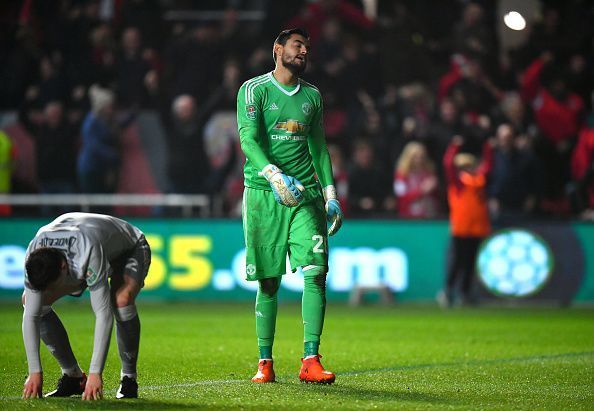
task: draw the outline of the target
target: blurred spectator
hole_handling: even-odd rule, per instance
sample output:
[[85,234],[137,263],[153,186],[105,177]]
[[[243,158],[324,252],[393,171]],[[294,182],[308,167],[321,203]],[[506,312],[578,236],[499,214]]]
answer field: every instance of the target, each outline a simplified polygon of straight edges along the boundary
[[516,137],[515,132],[511,125],[503,123],[497,129],[495,140],[495,147],[493,155],[493,165],[488,186],[489,205],[491,213],[494,219],[503,218],[512,218],[524,217],[534,211],[542,190],[542,173],[538,163],[529,146],[526,135]]
[[35,143],[37,178],[40,193],[73,193],[77,191],[76,161],[80,128],[80,123],[70,123],[67,118],[62,104],[58,101],[51,101],[46,105],[42,114],[38,115],[33,111],[29,111],[24,106],[19,115],[20,120],[30,134]]
[[[584,107],[581,97],[569,90],[562,70],[554,60],[552,53],[545,52],[529,66],[524,74],[522,85],[522,96],[527,103],[531,105],[536,123],[544,138],[540,140],[537,148],[540,156],[546,165],[545,172],[545,195],[550,200],[561,202],[565,186],[570,181],[570,174],[569,167],[571,151],[581,123]],[[559,206],[549,206],[554,211],[559,212]]]
[[376,163],[382,174],[388,176],[393,170],[394,159],[393,158],[394,142],[392,137],[385,128],[382,114],[378,108],[376,103],[372,96],[364,90],[360,90],[356,93],[357,103],[351,106],[352,115],[348,115],[345,110],[344,128],[342,136],[343,140],[339,142],[343,148],[350,149],[351,141],[356,141],[359,139],[364,139],[373,147],[376,158]]
[[450,92],[450,89],[463,77],[463,72],[467,70],[468,64],[467,58],[461,54],[457,53],[450,56],[450,60],[449,71],[440,77],[438,87],[437,94],[438,102],[440,102],[447,97]]
[[487,114],[492,106],[502,97],[502,93],[493,83],[483,69],[479,60],[469,58],[463,55],[453,55],[452,61],[451,71],[442,77],[440,81],[440,87],[439,96],[441,100],[447,96],[451,97],[464,114],[474,119],[483,114]]
[[119,146],[119,126],[114,111],[114,103],[115,97],[112,91],[93,84],[89,90],[89,96],[92,110],[86,115],[81,129],[82,145],[78,157],[77,169],[80,188],[82,193],[112,193],[116,192],[121,156]]
[[429,135],[431,115],[433,103],[433,98],[424,84],[420,83],[411,83],[398,88],[395,108],[400,125],[395,131],[395,141],[392,142],[392,151],[395,155],[391,158],[390,171],[392,174],[394,161],[399,157],[405,145],[410,141],[426,141]]
[[475,302],[472,288],[475,274],[475,265],[479,244],[491,231],[486,194],[487,177],[491,169],[492,163],[492,153],[491,142],[487,141],[484,145],[482,161],[479,163],[474,155],[460,152],[463,142],[462,136],[455,136],[444,155],[443,163],[445,170],[450,211],[451,252],[446,281],[444,290],[438,295],[438,302],[445,307],[451,307],[459,296],[463,304],[471,304]]
[[37,85],[38,93],[38,102],[41,108],[51,101],[63,101],[67,95],[67,81],[61,69],[61,53],[56,52],[49,56],[43,57],[40,62],[40,80]]
[[151,70],[150,59],[153,58],[154,51],[142,48],[142,41],[140,32],[137,28],[131,27],[124,30],[122,37],[122,49],[121,53],[118,57],[116,89],[119,103],[124,107],[143,107],[147,105],[148,101],[148,92],[145,86],[146,77]]
[[394,192],[397,198],[398,211],[398,215],[403,218],[435,218],[438,214],[438,201],[437,197],[438,181],[433,162],[429,158],[424,145],[417,142],[409,142],[405,147],[397,163],[394,179]]
[[67,111],[66,116],[68,117],[68,121],[72,124],[81,124],[84,118],[90,107],[86,90],[85,86],[79,85],[73,88],[69,97],[67,106],[66,107]]
[[513,91],[505,94],[500,102],[499,107],[503,118],[502,122],[509,123],[517,133],[522,134],[535,133],[532,126],[531,118],[526,111],[526,107],[518,92]]
[[173,101],[170,118],[166,119],[168,144],[169,148],[168,171],[172,193],[208,193],[208,177],[211,169],[204,145],[203,134],[203,124],[198,114],[195,99],[188,95],[180,95]]
[[[4,131],[0,130],[0,194],[11,194],[11,189],[12,171],[14,167],[14,161],[16,157],[16,148],[12,143],[11,139]],[[0,216],[9,216],[12,212],[12,207],[8,204],[0,204]]]
[[106,24],[100,24],[93,29],[90,34],[89,69],[92,81],[99,84],[111,84],[114,80],[116,75],[115,47],[111,27]]
[[489,116],[491,109],[503,95],[483,71],[477,60],[469,59],[465,56],[460,54],[456,54],[451,57],[450,72],[441,77],[438,90],[438,101],[441,102],[446,98],[450,99],[458,110],[462,127],[461,132],[465,140],[464,150],[476,155],[480,153],[483,142],[491,134],[491,120]]
[[373,147],[368,141],[360,140],[354,144],[352,159],[353,157],[353,162],[349,170],[348,201],[349,209],[354,217],[372,216],[376,213],[389,209],[392,206],[386,201],[388,198],[387,194],[389,185],[376,160]]
[[532,106],[536,122],[543,134],[553,143],[558,146],[559,150],[565,151],[569,140],[577,135],[584,106],[583,99],[569,90],[563,71],[554,60],[554,56],[550,53],[544,53],[541,57],[535,60],[526,70],[522,83],[522,96],[526,102]]
[[573,152],[572,159],[572,175],[575,183],[574,192],[574,200],[577,211],[581,212],[582,218],[594,221],[594,110],[590,115],[587,123],[580,132],[577,144]]
[[[458,109],[451,99],[447,98],[439,103],[438,117],[432,121],[427,140],[427,146],[431,159],[435,162],[441,162],[446,149],[454,135],[464,135],[463,128],[460,118]],[[438,172],[438,176],[443,176],[443,172]]]
[[241,85],[241,68],[239,62],[233,58],[228,58],[222,66],[222,81],[219,86],[215,89],[213,91],[200,109],[203,115],[208,115],[222,110],[235,112],[236,104],[237,91]]
[[495,41],[494,28],[492,24],[487,24],[483,7],[478,2],[468,1],[464,7],[461,20],[454,27],[452,38],[452,46],[454,52],[461,52],[465,54],[472,54],[483,57],[484,60],[494,57],[495,53]]
[[232,210],[241,200],[243,193],[243,163],[245,159],[240,147],[237,125],[237,116],[235,111],[222,110],[214,113],[208,120],[204,126],[204,145],[211,171],[205,178],[207,182],[205,192],[212,194],[222,194],[228,210]]
[[593,108],[592,107],[591,93],[594,88],[593,64],[594,64],[593,58],[587,59],[584,54],[576,53],[570,57],[568,65],[567,83],[570,90],[580,96],[585,103],[589,103],[587,107],[589,109]]
[[209,118],[205,125],[203,130],[205,147],[211,170],[207,178],[206,192],[213,194],[223,191],[227,179],[234,168],[239,165],[237,160],[240,149],[239,142],[239,135],[237,129],[237,116],[235,111],[227,110],[222,110],[204,118]]
[[23,104],[32,109],[43,110],[47,103],[54,101],[63,101],[67,96],[68,91],[66,78],[61,70],[61,55],[58,51],[51,55],[47,55],[42,57],[37,65],[39,70],[39,78],[35,83],[29,86],[23,96],[24,98]]

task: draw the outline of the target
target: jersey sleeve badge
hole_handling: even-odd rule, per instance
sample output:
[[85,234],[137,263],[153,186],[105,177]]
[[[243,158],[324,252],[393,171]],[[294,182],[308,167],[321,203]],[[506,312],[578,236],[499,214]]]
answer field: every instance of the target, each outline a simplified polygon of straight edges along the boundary
[[257,109],[255,105],[253,104],[251,104],[246,106],[246,117],[250,120],[256,120],[257,116]]
[[98,276],[98,273],[90,267],[88,267],[86,275],[86,280],[87,284],[89,287],[93,285],[97,280]]

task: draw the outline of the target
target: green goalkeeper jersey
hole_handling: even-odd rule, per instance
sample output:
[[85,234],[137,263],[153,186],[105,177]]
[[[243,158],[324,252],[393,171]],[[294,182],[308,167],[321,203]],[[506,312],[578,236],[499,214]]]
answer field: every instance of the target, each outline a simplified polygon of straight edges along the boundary
[[271,72],[246,81],[240,88],[237,98],[237,116],[241,147],[246,156],[244,171],[245,186],[258,189],[270,190],[270,186],[266,179],[258,174],[267,164],[275,164],[287,175],[295,177],[307,188],[316,186],[316,173],[322,187],[333,185],[332,170],[323,128],[323,107],[321,95],[318,89],[300,78],[296,86],[286,86],[279,83]]

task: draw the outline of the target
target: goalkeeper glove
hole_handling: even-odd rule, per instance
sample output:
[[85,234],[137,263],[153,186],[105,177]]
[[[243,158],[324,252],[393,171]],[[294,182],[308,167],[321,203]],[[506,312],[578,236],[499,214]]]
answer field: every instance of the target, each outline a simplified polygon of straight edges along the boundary
[[280,204],[289,207],[296,207],[303,199],[302,193],[306,188],[294,177],[285,175],[278,167],[272,164],[267,164],[259,174],[265,178],[269,182],[276,201]]
[[337,199],[336,190],[334,186],[331,185],[324,188],[323,190],[325,201],[326,199],[325,207],[327,214],[327,221],[330,225],[328,231],[328,235],[331,236],[335,234],[340,228],[342,224],[343,214],[338,200]]

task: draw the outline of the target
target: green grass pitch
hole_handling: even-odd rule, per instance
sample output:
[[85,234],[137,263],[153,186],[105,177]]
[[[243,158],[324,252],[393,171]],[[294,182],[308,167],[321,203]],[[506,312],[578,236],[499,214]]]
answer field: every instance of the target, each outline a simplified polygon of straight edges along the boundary
[[[297,378],[302,352],[302,329],[299,304],[280,305],[275,348],[275,368],[278,379],[276,384],[259,385],[249,382],[256,369],[257,355],[252,304],[161,304],[140,302],[139,309],[143,326],[139,366],[140,400],[114,400],[119,376],[119,363],[114,335],[104,375],[105,399],[98,403],[84,403],[78,398],[65,399],[19,400],[27,367],[20,332],[22,311],[18,305],[0,305],[0,409],[207,409],[470,409],[551,409],[594,409],[594,308],[555,309],[551,308],[483,308],[442,311],[434,307],[401,306],[352,308],[329,303],[321,349],[324,365],[337,373],[337,382],[331,386],[301,384]],[[74,350],[82,367],[87,369],[91,354],[93,317],[89,303],[57,303],[56,309],[68,330]],[[45,391],[52,390],[59,375],[59,367],[43,346],[42,359],[45,369]]]

